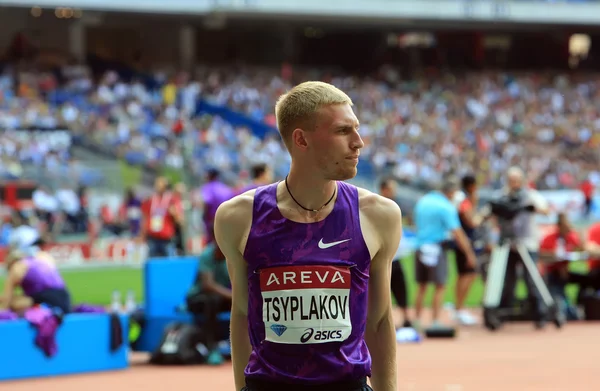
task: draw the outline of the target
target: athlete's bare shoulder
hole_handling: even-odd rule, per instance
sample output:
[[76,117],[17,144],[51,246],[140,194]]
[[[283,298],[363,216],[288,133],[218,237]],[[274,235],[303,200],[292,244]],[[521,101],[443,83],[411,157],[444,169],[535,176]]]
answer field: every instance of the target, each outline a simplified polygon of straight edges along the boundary
[[366,215],[372,222],[376,222],[379,224],[389,221],[390,222],[397,222],[401,221],[401,212],[399,206],[394,201],[367,190],[359,187],[357,187],[358,192],[360,212]]
[[362,188],[358,188],[359,208],[361,219],[361,225],[363,236],[371,254],[373,257],[383,249],[389,250],[393,249],[392,256],[397,249],[398,244],[402,231],[402,215],[399,207],[395,202],[391,200]]
[[245,247],[245,241],[251,226],[254,197],[256,190],[254,189],[236,196],[220,205],[215,216],[215,236],[220,246],[224,252],[224,247],[235,248],[241,248]]
[[238,224],[243,223],[252,216],[254,197],[256,190],[253,189],[236,196],[221,204],[217,210],[215,219],[223,223],[232,224]]

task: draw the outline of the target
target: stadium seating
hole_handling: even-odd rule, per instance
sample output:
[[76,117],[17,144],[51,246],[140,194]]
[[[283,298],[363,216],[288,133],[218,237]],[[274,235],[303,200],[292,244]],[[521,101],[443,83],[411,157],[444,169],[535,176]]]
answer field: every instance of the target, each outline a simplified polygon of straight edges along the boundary
[[27,320],[21,320],[0,322],[0,343],[3,353],[0,357],[0,381],[30,378],[126,369],[128,365],[128,347],[127,340],[128,320],[126,316],[121,316],[122,336],[124,343],[114,351],[111,351],[111,325],[110,316],[106,314],[70,314],[64,318],[56,333],[57,353],[48,359],[34,343],[37,331]]
[[[177,257],[171,258],[148,259],[144,267],[144,291],[145,295],[144,322],[144,327],[139,340],[134,346],[135,350],[149,352],[155,350],[161,340],[165,327],[172,322],[190,323],[194,321],[201,322],[201,318],[193,319],[191,315],[183,313],[178,310],[185,302],[186,293],[191,286],[197,273],[198,263],[197,257]],[[229,323],[229,313],[223,313],[218,316],[220,321]]]

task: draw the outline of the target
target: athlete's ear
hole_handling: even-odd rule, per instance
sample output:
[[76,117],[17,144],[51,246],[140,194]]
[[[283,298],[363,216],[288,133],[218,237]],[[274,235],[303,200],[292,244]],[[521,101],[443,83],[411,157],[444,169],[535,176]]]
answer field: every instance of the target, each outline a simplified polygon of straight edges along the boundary
[[292,141],[295,146],[301,149],[306,149],[308,145],[308,143],[306,137],[305,131],[299,128],[296,128],[292,133]]

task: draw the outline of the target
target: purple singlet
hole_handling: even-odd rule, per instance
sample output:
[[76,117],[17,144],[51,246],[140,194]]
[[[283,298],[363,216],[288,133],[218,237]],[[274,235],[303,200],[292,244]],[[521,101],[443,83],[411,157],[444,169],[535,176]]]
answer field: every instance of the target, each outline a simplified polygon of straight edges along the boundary
[[338,181],[338,196],[331,214],[322,221],[315,223],[295,223],[283,217],[276,203],[277,183],[258,188],[254,197],[253,219],[244,255],[248,268],[248,291],[249,296],[248,325],[251,344],[253,348],[245,374],[247,378],[275,382],[314,385],[361,379],[371,374],[371,358],[364,340],[367,311],[368,280],[371,257],[361,232],[357,188]]
[[28,265],[28,269],[21,283],[21,287],[23,291],[28,297],[47,289],[61,289],[65,288],[65,284],[57,269],[53,266],[43,261],[39,260],[34,257],[29,257],[23,260]]

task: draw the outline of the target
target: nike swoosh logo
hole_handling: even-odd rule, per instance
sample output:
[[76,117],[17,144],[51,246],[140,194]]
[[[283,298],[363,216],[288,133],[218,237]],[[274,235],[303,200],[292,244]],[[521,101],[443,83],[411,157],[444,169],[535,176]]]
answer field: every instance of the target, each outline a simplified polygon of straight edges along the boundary
[[324,243],[322,238],[318,244],[318,247],[321,249],[327,249],[335,246],[340,244],[351,240],[352,239],[348,239],[334,242],[328,243]]

